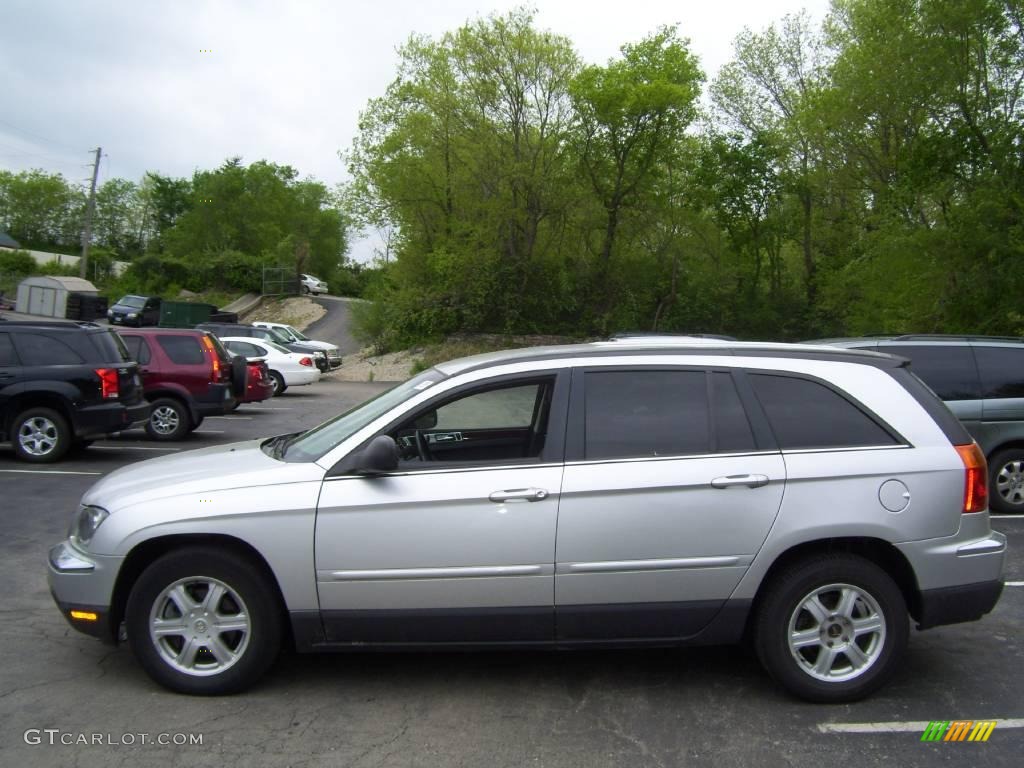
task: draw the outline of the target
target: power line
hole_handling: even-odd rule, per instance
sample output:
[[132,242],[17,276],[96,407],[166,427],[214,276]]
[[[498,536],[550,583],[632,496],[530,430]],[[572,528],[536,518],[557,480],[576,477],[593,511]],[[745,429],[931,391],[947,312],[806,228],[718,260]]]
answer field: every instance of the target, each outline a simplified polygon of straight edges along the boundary
[[62,142],[43,136],[40,134],[24,130],[4,120],[0,120],[0,125],[3,125],[20,134],[34,140],[40,140],[46,143],[77,153],[82,151],[81,147],[75,148]]

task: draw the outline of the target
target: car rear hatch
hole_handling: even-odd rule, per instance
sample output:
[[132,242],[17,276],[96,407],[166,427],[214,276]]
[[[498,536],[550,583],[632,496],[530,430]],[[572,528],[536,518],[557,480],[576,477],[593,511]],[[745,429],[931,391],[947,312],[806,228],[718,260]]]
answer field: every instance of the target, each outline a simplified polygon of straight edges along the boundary
[[127,404],[133,404],[141,400],[143,396],[142,385],[138,370],[138,364],[132,359],[131,355],[120,336],[113,330],[101,329],[90,333],[90,338],[98,353],[97,360],[103,362],[94,368],[100,381],[101,397],[106,400],[118,400]]

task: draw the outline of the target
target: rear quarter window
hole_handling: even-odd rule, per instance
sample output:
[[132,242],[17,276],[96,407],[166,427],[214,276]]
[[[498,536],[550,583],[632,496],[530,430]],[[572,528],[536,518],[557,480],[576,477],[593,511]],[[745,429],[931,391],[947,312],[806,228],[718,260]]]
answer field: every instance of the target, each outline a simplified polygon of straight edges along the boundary
[[923,345],[902,344],[898,345],[890,345],[880,344],[877,351],[909,358],[911,362],[911,370],[919,377],[943,400],[967,400],[981,398],[981,388],[975,358],[971,348],[965,344]]
[[897,439],[857,405],[827,386],[807,379],[773,374],[752,374],[750,381],[766,415],[780,448],[784,450],[811,449],[835,449],[853,447],[882,446],[900,444]]
[[1017,398],[1024,397],[1024,348],[998,347],[975,346],[974,351],[980,376],[983,398]]
[[14,366],[20,364],[11,339],[9,333],[0,333],[0,366]]
[[31,333],[18,333],[15,338],[15,344],[22,363],[27,366],[66,365],[74,365],[84,363],[85,359],[64,340],[47,335]]
[[129,362],[134,359],[122,339],[116,332],[111,330],[89,334],[91,341],[99,356],[98,360],[104,362]]
[[172,362],[182,365],[196,365],[205,363],[203,351],[197,337],[190,336],[166,335],[157,337],[157,341]]

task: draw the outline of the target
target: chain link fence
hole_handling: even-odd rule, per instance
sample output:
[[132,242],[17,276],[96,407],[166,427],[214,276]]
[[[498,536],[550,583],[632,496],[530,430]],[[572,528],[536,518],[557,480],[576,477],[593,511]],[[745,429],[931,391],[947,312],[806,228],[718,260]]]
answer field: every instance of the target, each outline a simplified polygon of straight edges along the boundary
[[266,296],[291,295],[299,295],[299,280],[297,275],[293,270],[285,268],[264,267],[262,277],[262,294]]

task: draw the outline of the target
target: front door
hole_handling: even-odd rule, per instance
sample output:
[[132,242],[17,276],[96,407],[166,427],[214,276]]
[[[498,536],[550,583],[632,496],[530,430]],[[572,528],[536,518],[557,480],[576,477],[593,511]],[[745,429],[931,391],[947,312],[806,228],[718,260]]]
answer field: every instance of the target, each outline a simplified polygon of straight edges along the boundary
[[318,590],[327,642],[337,643],[408,644],[431,643],[485,643],[551,641],[554,636],[553,604],[555,531],[563,464],[564,413],[569,381],[552,374],[473,385],[443,394],[383,431],[397,441],[402,457],[398,471],[379,477],[340,476],[326,478],[319,500],[315,543]]

